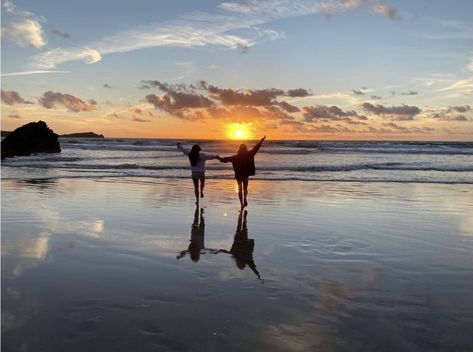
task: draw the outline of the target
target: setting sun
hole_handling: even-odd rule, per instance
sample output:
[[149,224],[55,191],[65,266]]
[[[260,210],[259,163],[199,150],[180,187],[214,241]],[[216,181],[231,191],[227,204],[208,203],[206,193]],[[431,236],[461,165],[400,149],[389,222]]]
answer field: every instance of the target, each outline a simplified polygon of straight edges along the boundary
[[228,130],[228,136],[232,139],[249,139],[251,138],[251,134],[249,128],[249,124],[236,123],[232,123],[227,126]]

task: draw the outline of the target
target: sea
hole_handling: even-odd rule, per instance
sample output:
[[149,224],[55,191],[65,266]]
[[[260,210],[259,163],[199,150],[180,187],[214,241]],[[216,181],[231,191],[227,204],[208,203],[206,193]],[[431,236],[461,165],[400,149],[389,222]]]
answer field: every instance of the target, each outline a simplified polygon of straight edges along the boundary
[[[256,175],[252,178],[264,180],[335,181],[360,182],[379,182],[469,184],[473,183],[473,142],[404,142],[382,141],[265,141],[256,158]],[[235,153],[241,141],[140,139],[110,138],[98,139],[60,138],[61,154],[40,154],[24,157],[10,158],[2,162],[2,179],[38,179],[136,177],[159,178],[188,178],[190,174],[189,160],[176,148],[177,141],[189,148],[194,144],[199,144],[203,152],[227,156]],[[210,160],[206,166],[206,177],[212,179],[233,179],[233,172],[230,164],[221,163],[217,160]],[[250,148],[257,142],[246,142]]]

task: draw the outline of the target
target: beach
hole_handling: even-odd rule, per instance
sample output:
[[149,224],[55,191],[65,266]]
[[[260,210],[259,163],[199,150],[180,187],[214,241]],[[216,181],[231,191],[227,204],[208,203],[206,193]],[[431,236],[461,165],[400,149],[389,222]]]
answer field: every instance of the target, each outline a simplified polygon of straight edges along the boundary
[[[196,218],[192,181],[188,178],[108,177],[94,178],[2,178],[2,349],[6,351],[244,351],[470,351],[473,347],[473,307],[471,299],[473,287],[473,185],[466,183],[366,182],[275,180],[251,180],[245,233],[238,228],[240,216],[235,182],[231,179],[209,179],[197,215],[199,227],[193,225]],[[233,251],[236,233],[246,238],[244,254]],[[190,240],[197,239],[201,247],[197,261],[189,254]]]

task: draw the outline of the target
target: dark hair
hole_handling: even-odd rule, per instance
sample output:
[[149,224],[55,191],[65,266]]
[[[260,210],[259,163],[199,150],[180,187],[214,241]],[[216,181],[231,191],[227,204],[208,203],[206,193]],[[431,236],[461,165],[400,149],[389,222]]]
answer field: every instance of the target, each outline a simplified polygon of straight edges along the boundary
[[247,153],[248,151],[246,144],[241,144],[239,147],[238,152],[237,150],[237,155],[243,155]]
[[192,166],[196,166],[198,162],[199,160],[200,162],[200,157],[199,153],[201,149],[199,145],[198,146],[197,144],[193,146],[188,156],[191,164]]

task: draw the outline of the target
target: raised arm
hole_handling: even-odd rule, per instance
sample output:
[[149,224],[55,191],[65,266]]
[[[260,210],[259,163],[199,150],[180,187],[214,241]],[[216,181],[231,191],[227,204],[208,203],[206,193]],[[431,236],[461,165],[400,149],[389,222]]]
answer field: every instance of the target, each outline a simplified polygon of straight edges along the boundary
[[177,143],[177,147],[181,152],[187,156],[189,155],[189,151],[187,149],[183,147],[181,143]]
[[259,150],[266,137],[265,135],[253,148],[251,151],[253,154],[256,154]]

